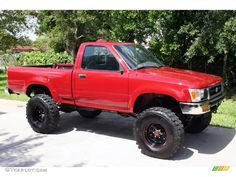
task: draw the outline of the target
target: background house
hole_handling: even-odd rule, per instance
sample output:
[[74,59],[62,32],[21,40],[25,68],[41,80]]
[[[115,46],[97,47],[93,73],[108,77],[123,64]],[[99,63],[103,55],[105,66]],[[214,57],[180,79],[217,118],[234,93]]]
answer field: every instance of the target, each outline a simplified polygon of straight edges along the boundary
[[31,52],[35,50],[36,49],[32,46],[14,46],[12,47],[11,48],[12,52],[14,53],[27,52]]

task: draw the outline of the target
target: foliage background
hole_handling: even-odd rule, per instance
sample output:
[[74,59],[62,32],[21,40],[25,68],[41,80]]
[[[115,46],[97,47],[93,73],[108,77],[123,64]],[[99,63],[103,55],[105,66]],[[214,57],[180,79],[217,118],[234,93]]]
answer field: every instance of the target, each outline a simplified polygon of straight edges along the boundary
[[[67,52],[74,60],[78,49],[81,43],[87,41],[95,41],[98,39],[104,39],[110,41],[119,41],[136,42],[146,46],[164,63],[169,66],[200,71],[217,75],[224,77],[227,87],[236,87],[236,11],[193,11],[179,11],[175,10],[165,11],[140,11],[136,10],[126,11],[115,10],[105,11],[90,10],[80,11],[73,10],[69,11],[57,10],[45,10],[43,11],[0,11],[0,49],[5,54],[7,49],[13,45],[31,44],[43,51],[52,50],[43,54],[36,52],[32,54],[23,54],[16,57],[20,64],[50,64],[56,62],[69,62],[72,60],[64,53]],[[37,25],[37,34],[39,37],[34,41],[29,41],[26,36],[22,35],[25,29],[31,29]],[[33,18],[38,20],[37,24],[30,24],[28,19]],[[61,58],[56,53],[63,53]],[[0,58],[7,58],[6,54],[5,56]]]
[[82,42],[89,41],[94,41],[98,39],[105,39],[109,41],[120,41],[137,42],[148,46],[158,58],[168,65],[174,67],[189,69],[215,74],[224,77],[227,86],[236,86],[236,11],[116,11],[112,11],[40,11],[35,14],[39,20],[39,24],[38,34],[45,35],[52,39],[53,47],[55,51],[66,51],[75,57],[78,48]]

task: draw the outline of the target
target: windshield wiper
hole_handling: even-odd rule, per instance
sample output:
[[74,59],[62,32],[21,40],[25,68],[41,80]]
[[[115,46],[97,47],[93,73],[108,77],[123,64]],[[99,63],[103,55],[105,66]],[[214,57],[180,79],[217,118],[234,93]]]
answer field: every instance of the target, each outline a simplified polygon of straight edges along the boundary
[[158,68],[163,66],[140,66],[134,69],[137,70],[147,68]]

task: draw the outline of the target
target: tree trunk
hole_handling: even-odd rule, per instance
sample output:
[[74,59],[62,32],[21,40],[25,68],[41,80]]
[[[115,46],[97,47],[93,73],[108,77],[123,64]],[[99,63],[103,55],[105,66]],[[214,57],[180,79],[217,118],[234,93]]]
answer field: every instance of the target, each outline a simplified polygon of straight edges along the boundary
[[227,70],[227,66],[228,54],[229,52],[227,48],[225,48],[224,51],[223,67],[223,76],[226,86],[228,85],[228,79]]
[[207,60],[205,60],[204,65],[204,71],[206,74],[207,70]]
[[72,51],[71,53],[73,58],[74,64],[75,62],[79,48],[81,44],[83,41],[81,40],[77,40],[73,46],[71,46],[72,50]]
[[192,70],[192,60],[191,58],[188,62],[188,69]]
[[75,63],[76,58],[77,54],[77,47],[74,47],[72,53],[72,55],[74,63]]
[[73,63],[75,63],[75,61],[77,54],[78,46],[77,48],[77,43],[74,41],[68,40],[66,43],[66,51],[71,54],[71,55],[73,59]]

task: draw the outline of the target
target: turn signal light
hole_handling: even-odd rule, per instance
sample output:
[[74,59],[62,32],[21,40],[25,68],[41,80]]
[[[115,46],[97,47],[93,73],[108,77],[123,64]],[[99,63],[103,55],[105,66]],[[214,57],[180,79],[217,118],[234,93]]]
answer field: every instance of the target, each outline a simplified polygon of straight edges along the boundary
[[192,99],[194,99],[194,101],[197,97],[197,92],[192,91],[191,94]]
[[201,107],[203,112],[206,112],[210,110],[210,109],[209,105],[204,105],[202,106]]

